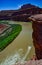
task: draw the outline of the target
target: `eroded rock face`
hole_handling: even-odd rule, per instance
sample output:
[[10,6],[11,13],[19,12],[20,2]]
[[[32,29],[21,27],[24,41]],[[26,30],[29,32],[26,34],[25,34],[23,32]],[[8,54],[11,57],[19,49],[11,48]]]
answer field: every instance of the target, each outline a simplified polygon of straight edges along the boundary
[[19,21],[23,21],[28,22],[29,21],[28,17],[30,17],[32,15],[37,14],[41,14],[42,12],[42,8],[40,8],[34,5],[28,4],[24,4],[26,5],[21,6],[21,8],[17,10],[8,10],[0,11],[0,20],[10,20]]
[[31,16],[30,18],[32,21],[32,25],[33,31],[32,35],[34,47],[35,47],[35,51],[37,58],[38,59],[42,59],[42,14],[38,14],[38,15]]

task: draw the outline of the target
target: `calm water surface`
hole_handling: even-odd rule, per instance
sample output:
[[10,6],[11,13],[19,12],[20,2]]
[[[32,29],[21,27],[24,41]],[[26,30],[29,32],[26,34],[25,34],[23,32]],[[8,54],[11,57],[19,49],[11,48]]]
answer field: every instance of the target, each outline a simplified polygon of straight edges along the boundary
[[[32,57],[34,54],[34,49],[32,39],[32,24],[29,22],[30,23],[26,22],[9,22],[9,24],[21,24],[22,26],[22,30],[15,40],[13,40],[11,44],[6,47],[1,53],[0,51],[0,65],[8,65],[13,64],[20,60],[24,59],[25,60],[29,60],[31,57],[32,59]],[[29,49],[30,47],[30,51]]]

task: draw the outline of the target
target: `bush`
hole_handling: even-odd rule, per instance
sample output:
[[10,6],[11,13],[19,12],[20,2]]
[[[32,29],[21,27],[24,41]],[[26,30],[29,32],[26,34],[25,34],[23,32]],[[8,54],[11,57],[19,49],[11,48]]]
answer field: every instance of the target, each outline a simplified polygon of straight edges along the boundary
[[11,32],[6,34],[5,36],[1,38],[0,43],[0,51],[1,51],[7,47],[18,35],[22,29],[22,26],[18,24],[11,24],[12,30]]

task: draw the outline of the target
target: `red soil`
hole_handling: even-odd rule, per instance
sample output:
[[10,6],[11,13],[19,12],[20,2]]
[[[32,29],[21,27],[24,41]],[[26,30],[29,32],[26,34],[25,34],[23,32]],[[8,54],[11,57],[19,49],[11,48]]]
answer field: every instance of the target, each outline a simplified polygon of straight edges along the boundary
[[9,26],[5,24],[0,24],[0,34],[4,32],[3,31],[7,29]]

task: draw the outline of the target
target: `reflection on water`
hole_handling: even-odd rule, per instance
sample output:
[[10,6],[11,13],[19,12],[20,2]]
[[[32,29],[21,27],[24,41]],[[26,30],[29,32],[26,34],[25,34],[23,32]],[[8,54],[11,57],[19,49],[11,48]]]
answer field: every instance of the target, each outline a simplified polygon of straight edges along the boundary
[[[14,55],[9,57],[10,58],[7,57],[4,62],[1,63],[1,65],[12,65],[21,60],[21,56],[18,50]],[[21,51],[21,53],[22,53],[22,52]]]
[[9,57],[10,58],[7,57],[4,62],[3,61],[0,65],[12,65],[19,61],[23,63],[27,57],[27,56],[29,53],[31,49],[31,46],[29,46],[24,56],[23,53],[23,49],[19,49],[14,55]]
[[[10,65],[16,63],[16,62],[22,60],[20,61],[28,60],[33,56],[34,52],[34,50],[32,40],[32,27],[31,23],[21,22],[11,22],[13,23],[9,22],[9,24],[14,24],[14,23],[23,25],[22,26],[22,31],[21,32],[15,40],[12,40],[14,41],[1,52],[0,53],[0,65]],[[30,46],[30,47],[29,48],[29,46]]]

